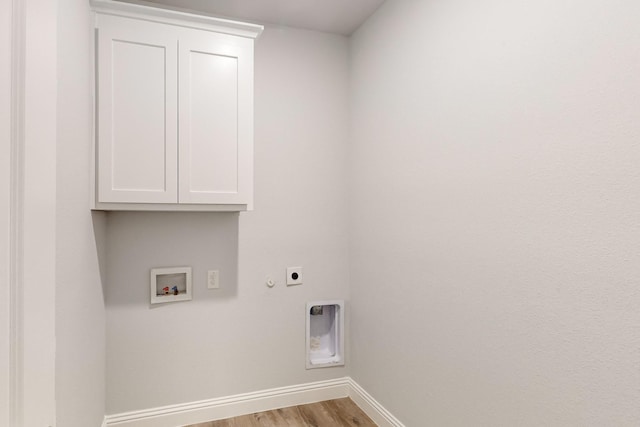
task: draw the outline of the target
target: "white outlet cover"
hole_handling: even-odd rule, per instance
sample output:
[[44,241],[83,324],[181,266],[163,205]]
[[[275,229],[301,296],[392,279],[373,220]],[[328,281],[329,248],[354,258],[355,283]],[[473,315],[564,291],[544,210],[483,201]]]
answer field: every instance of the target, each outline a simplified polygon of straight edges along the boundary
[[208,273],[208,279],[207,284],[208,289],[219,289],[219,270],[209,270]]
[[287,275],[286,284],[289,286],[295,285],[299,285],[303,283],[303,268],[301,267],[291,267],[287,268]]

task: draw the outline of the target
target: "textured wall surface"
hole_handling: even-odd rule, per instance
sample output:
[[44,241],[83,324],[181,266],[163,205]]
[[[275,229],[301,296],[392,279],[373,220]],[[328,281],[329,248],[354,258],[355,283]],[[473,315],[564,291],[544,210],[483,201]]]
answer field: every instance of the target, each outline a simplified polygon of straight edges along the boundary
[[[106,258],[107,332],[107,413],[111,414],[345,376],[349,368],[305,370],[305,302],[321,299],[348,299],[347,231],[346,144],[348,133],[348,43],[345,37],[269,26],[256,43],[255,72],[255,211],[238,214],[228,213],[109,213],[107,220]],[[191,265],[193,269],[193,301],[149,307],[149,269],[154,267]],[[284,283],[287,266],[304,266],[304,285],[287,288]],[[220,290],[206,289],[206,270],[220,269]],[[272,290],[265,287],[267,276],[278,283]]]
[[640,4],[627,1],[387,1],[351,41],[351,86],[353,123],[351,215],[352,374],[358,382],[408,426],[440,425],[529,426],[640,425],[640,285],[640,120]]

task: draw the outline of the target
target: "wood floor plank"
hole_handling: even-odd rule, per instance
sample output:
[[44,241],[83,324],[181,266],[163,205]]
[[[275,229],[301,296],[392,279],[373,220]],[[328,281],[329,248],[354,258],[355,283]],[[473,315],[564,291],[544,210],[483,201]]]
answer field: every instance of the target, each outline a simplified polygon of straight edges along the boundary
[[256,414],[247,415],[231,419],[232,422],[231,427],[260,427],[261,425],[256,418]]
[[259,425],[263,427],[276,427],[284,425],[282,421],[282,417],[275,411],[268,411],[254,414],[254,416]]
[[287,407],[285,408],[281,408],[276,410],[280,417],[281,424],[278,425],[278,427],[282,426],[291,427],[305,427],[305,425],[301,423],[301,417],[300,412],[298,407]]
[[375,423],[356,405],[355,405],[351,399],[347,398],[342,399],[337,399],[324,402],[322,403],[331,408],[332,408],[334,413],[339,417],[340,425],[352,427],[376,427]]
[[319,408],[320,407],[318,403],[303,405],[298,406],[298,410],[300,411],[301,419],[305,422],[308,427],[317,427],[326,426],[330,425],[330,421],[326,416]]
[[327,401],[323,402],[317,402],[318,410],[322,412],[324,419],[326,419],[327,425],[333,425],[338,426],[342,425],[340,420],[341,420],[340,414],[336,413],[333,407],[327,403],[332,401]]
[[339,408],[333,400],[329,401],[321,402],[321,404],[325,409],[329,413],[334,417],[334,425],[338,425],[343,426],[350,425],[352,424],[348,424],[348,415],[339,412]]
[[349,397],[279,409],[226,419],[190,425],[184,427],[378,427]]

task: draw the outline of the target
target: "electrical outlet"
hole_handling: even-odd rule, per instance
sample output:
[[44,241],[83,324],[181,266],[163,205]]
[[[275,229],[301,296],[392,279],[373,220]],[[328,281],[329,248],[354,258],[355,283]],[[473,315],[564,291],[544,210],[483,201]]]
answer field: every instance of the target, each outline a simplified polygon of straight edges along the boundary
[[291,267],[287,268],[287,277],[286,282],[288,286],[295,285],[299,285],[303,283],[303,276],[302,278],[303,268],[301,267]]
[[208,273],[208,289],[219,289],[219,270],[209,270]]

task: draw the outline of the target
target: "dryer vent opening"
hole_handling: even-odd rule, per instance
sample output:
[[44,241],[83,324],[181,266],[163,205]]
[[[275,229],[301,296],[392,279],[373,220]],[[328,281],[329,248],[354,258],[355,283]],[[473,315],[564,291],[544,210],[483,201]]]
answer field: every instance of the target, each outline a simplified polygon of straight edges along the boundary
[[311,302],[307,304],[306,317],[306,330],[307,334],[306,339],[306,350],[307,358],[306,363],[307,369],[334,366],[344,366],[344,301],[322,301],[320,302]]

